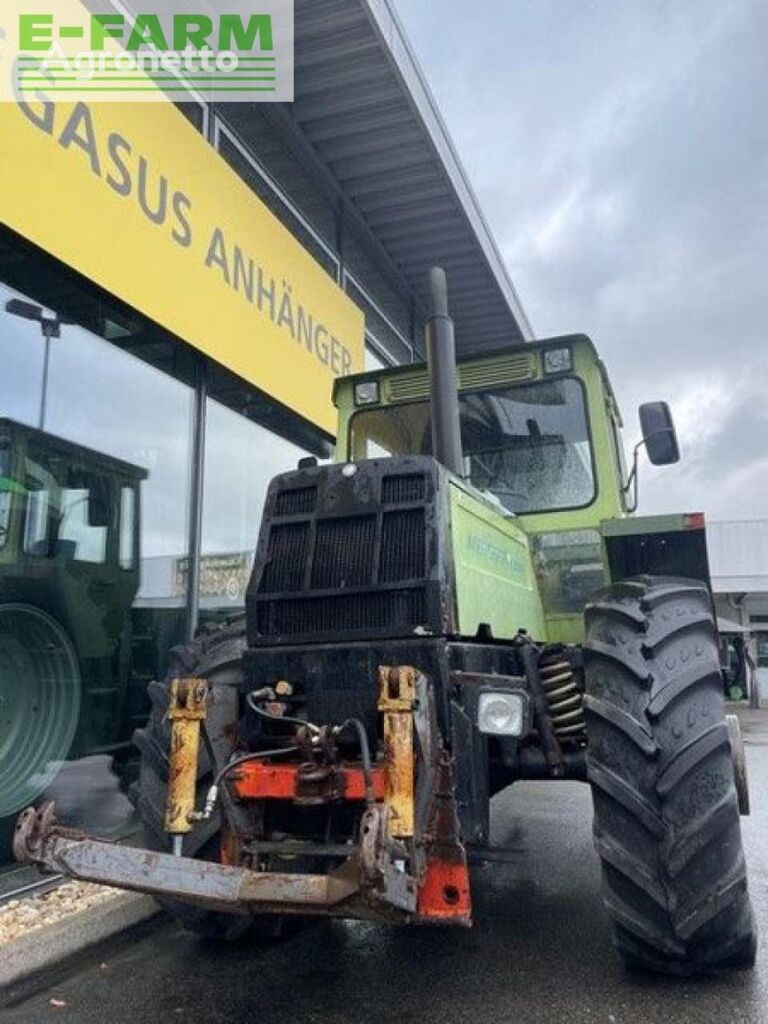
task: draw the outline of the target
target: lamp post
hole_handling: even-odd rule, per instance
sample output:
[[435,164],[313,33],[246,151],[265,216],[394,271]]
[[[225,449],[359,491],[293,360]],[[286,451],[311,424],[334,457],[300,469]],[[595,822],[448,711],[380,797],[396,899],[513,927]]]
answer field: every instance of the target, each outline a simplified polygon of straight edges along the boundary
[[45,341],[43,370],[38,425],[39,430],[44,430],[45,420],[48,383],[51,339],[60,337],[62,321],[57,315],[49,316],[45,314],[43,308],[35,304],[16,298],[8,300],[5,304],[5,311],[13,315],[38,323]]

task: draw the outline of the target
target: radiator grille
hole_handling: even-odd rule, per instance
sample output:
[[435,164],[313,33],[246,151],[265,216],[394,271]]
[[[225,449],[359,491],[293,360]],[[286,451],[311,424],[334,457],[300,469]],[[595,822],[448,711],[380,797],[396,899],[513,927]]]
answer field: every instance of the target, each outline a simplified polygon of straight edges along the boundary
[[429,397],[429,384],[427,372],[423,369],[409,373],[398,375],[385,384],[388,388],[390,401],[412,401]]
[[389,590],[374,593],[266,602],[258,606],[258,628],[262,635],[291,636],[330,633],[338,631],[410,628],[424,621],[424,593],[420,590]]
[[[463,390],[479,388],[520,381],[531,380],[536,376],[538,355],[534,352],[524,352],[487,359],[475,365],[466,365],[457,367],[459,388]],[[396,376],[387,383],[388,396],[391,401],[412,401],[429,398],[429,380],[427,371],[421,369]]]
[[311,584],[311,589],[336,589],[364,585],[372,581],[373,556],[376,530],[376,516],[357,516],[349,518],[318,521]]
[[275,514],[280,516],[287,515],[302,515],[311,513],[315,510],[317,499],[317,489],[314,485],[304,488],[289,490],[284,490],[278,493],[275,506]]
[[438,569],[447,525],[435,506],[441,471],[430,457],[410,457],[400,460],[366,460],[353,475],[335,466],[287,474],[273,483],[260,533],[257,557],[246,599],[248,643],[254,647],[363,638],[369,635],[396,637],[411,636],[420,629],[436,635],[453,629],[453,605],[444,595],[445,581]]
[[382,502],[386,504],[397,504],[401,503],[423,501],[425,497],[426,489],[425,477],[420,474],[411,474],[407,475],[385,476],[382,481]]
[[302,589],[304,573],[307,561],[309,529],[309,522],[284,524],[271,527],[269,558],[262,576],[260,591],[270,593],[297,591]]
[[383,520],[379,579],[383,582],[392,582],[411,579],[423,579],[425,572],[425,521],[424,510],[418,508],[406,511],[385,513]]
[[487,360],[477,365],[467,365],[459,368],[458,375],[460,388],[465,389],[476,388],[519,381],[529,380],[535,376],[537,363],[537,354],[531,353],[519,353]]

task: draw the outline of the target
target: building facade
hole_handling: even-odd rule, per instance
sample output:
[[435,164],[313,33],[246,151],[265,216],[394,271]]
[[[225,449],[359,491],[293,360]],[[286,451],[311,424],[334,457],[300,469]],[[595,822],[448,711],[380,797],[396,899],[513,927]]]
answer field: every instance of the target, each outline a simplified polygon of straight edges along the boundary
[[733,662],[732,673],[738,687],[753,706],[768,706],[768,520],[733,520],[709,523],[707,528],[710,568],[721,634],[730,641]]
[[334,376],[421,358],[426,272],[438,261],[448,272],[459,350],[466,353],[532,337],[531,330],[432,98],[387,0],[296,0],[296,91],[294,104],[62,104],[44,92],[0,108],[0,690],[7,720],[0,742],[0,813],[6,833],[18,809],[43,796],[59,796],[63,819],[103,830],[123,828],[129,812],[115,788],[126,780],[111,770],[130,759],[130,733],[146,714],[146,683],[164,673],[169,650],[207,622],[241,611],[266,488],[271,477],[306,456],[331,457],[335,422],[330,393]]

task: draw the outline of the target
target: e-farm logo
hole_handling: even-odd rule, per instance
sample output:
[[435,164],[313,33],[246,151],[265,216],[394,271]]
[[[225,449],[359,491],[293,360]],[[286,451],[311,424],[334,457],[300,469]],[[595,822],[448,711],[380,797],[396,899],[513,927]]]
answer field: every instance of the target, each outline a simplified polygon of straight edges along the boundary
[[217,10],[220,0],[160,0],[128,13],[90,2],[88,7],[76,0],[11,0],[15,18],[11,26],[5,13],[0,19],[0,100],[22,99],[34,93],[55,93],[59,99],[138,100],[162,100],[217,99],[221,102],[288,101],[293,100],[293,0],[256,0],[252,3],[222,0],[227,9]]

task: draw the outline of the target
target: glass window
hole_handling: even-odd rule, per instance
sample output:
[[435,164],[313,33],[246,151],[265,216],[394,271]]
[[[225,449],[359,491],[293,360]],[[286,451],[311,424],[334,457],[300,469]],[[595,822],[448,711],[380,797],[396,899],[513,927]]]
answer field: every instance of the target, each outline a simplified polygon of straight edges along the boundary
[[757,659],[757,666],[760,668],[768,668],[768,632],[759,632],[755,634]]
[[129,570],[135,568],[136,560],[135,528],[136,524],[136,494],[134,488],[129,486],[121,487],[120,502],[119,547],[119,563],[122,569]]
[[51,538],[50,524],[51,494],[56,491],[56,483],[52,475],[38,463],[30,459],[25,460],[25,484],[27,497],[24,536],[24,551],[29,554],[46,557],[50,556]]
[[[130,737],[147,720],[147,683],[166,674],[169,648],[184,640],[186,629],[186,583],[174,575],[174,565],[187,551],[192,391],[188,384],[191,357],[163,331],[58,268],[34,250],[18,246],[0,230],[0,263],[10,283],[0,285],[0,414],[20,425],[12,428],[16,471],[11,471],[27,509],[20,511],[21,551],[3,552],[0,602],[5,608],[25,605],[25,616],[5,617],[0,630],[0,700],[9,692],[13,709],[10,734],[13,750],[26,752],[11,786],[0,786],[0,862],[9,859],[12,823],[23,806],[54,798],[61,821],[97,834],[118,835],[133,827],[133,809],[124,794],[134,777],[135,756]],[[47,391],[42,395],[42,339],[39,324],[8,312],[4,304],[14,296],[60,314],[61,336],[51,340]],[[36,748],[33,737],[41,735],[36,709],[46,709],[45,743]],[[50,658],[24,656],[36,643]],[[32,562],[36,587],[28,587]],[[0,523],[7,501],[0,496]],[[44,406],[43,431],[27,429],[39,426]],[[4,752],[0,736],[0,776]]]
[[[200,576],[200,612],[202,620],[243,607],[267,491],[271,479],[279,473],[295,469],[299,460],[309,452],[213,400],[209,400],[207,410],[201,571]],[[186,580],[187,567],[186,558],[177,563],[176,574]]]
[[[101,507],[97,496],[98,485],[94,484],[90,486],[68,487],[62,491],[61,505],[56,544],[56,553],[77,561],[99,564],[106,562],[107,525],[102,522]],[[98,505],[98,511],[95,517],[93,513],[94,504]]]
[[543,534],[532,537],[534,567],[545,613],[582,613],[585,604],[594,592],[606,584],[600,533],[593,530],[583,530]]
[[[467,478],[479,489],[493,496],[510,513],[521,514],[587,506],[595,497],[595,483],[583,387],[575,378],[563,378],[533,384],[462,393],[460,397],[461,428]],[[429,403],[419,402],[360,411],[353,417],[351,425],[351,448],[355,458],[366,458],[373,445],[391,454],[431,454],[431,431]]]
[[13,299],[28,299],[21,293],[0,283],[0,415],[37,426],[40,414],[44,353],[44,341],[39,324],[6,311],[7,303]]
[[4,440],[0,438],[0,549],[5,546],[9,532],[12,498],[15,491],[19,486],[11,477],[11,454],[10,447],[3,449]]
[[380,370],[385,368],[386,364],[378,353],[371,346],[367,344],[365,350],[365,370],[368,371]]

